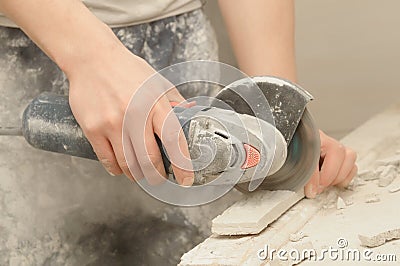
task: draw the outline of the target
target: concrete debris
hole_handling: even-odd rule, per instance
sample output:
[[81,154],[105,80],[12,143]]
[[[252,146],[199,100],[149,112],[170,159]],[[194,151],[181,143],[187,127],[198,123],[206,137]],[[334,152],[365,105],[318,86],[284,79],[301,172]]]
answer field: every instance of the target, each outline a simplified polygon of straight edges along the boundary
[[371,248],[380,246],[384,244],[389,241],[394,240],[400,239],[400,229],[395,229],[393,230],[389,230],[382,233],[376,234],[378,235],[370,236],[360,235],[358,236],[362,246],[369,247]]
[[379,177],[380,173],[381,174],[386,170],[387,166],[381,165],[382,166],[378,166],[374,172],[375,175]]
[[336,207],[338,210],[343,209],[345,209],[347,205],[345,201],[340,197],[338,197]]
[[394,193],[400,191],[400,177],[397,177],[387,188],[389,192],[390,193]]
[[367,197],[365,201],[365,203],[373,203],[380,202],[380,199],[377,194],[370,194],[368,195],[367,196]]
[[289,239],[292,242],[297,242],[308,236],[309,235],[304,234],[304,232],[301,232],[300,230],[300,232],[292,234],[290,234]]
[[363,170],[358,173],[359,179],[360,181],[364,180],[365,181],[370,181],[378,179],[378,175],[373,171],[369,170]]
[[391,184],[398,174],[399,174],[398,169],[400,165],[400,155],[396,155],[394,156],[377,161],[378,165],[379,165],[375,171],[369,170],[363,170],[358,173],[358,178],[353,179],[348,188],[348,189],[353,190],[357,187],[366,184],[362,181],[371,181],[379,179],[378,185],[381,187],[385,187]]
[[394,193],[400,191],[400,186],[394,188],[387,190],[391,193]]
[[321,207],[324,209],[327,209],[336,208],[338,196],[339,194],[340,193],[338,188],[335,188],[333,187],[331,188],[325,192],[323,193],[327,193],[325,204]]
[[388,165],[390,166],[385,166],[384,170],[381,172],[379,180],[379,186],[382,187],[386,187],[391,184],[398,174],[397,171],[397,167],[396,167],[392,165]]
[[[360,178],[361,177],[355,177],[350,183],[348,187],[346,188],[349,190],[354,191],[356,187],[363,186],[367,183],[364,181],[368,181],[368,180]],[[370,173],[370,171],[367,172]],[[375,179],[377,179],[376,177]]]
[[391,193],[394,193],[400,191],[400,184],[396,184],[396,186],[393,186],[387,190]]
[[[261,248],[265,251],[265,245],[268,244],[268,248],[280,249],[289,244],[290,233],[299,232],[309,220],[317,214],[326,199],[327,193],[322,193],[317,200],[305,199],[300,201],[290,209],[292,210],[286,212],[270,226],[261,232],[256,236],[252,236],[230,237],[213,235],[193,249],[182,256],[179,266],[197,266],[201,265],[206,266],[225,265],[223,266],[234,265],[267,265],[271,262],[266,259],[261,261],[257,254],[257,250]],[[303,241],[298,243],[303,245]]]
[[380,160],[378,160],[378,165],[386,166],[390,165],[395,166],[400,166],[400,154],[399,154]]

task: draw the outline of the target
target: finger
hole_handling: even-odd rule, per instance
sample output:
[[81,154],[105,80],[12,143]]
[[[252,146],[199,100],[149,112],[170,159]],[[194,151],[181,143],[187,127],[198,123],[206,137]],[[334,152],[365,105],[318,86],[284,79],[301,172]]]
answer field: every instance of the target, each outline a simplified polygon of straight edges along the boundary
[[[159,148],[154,135],[153,122],[154,110],[149,111],[148,115],[139,115],[142,113],[147,114],[146,108],[149,101],[145,100],[134,105],[131,105],[125,115],[124,123],[123,127],[129,136],[130,142],[136,158],[132,160],[133,164],[131,170],[140,170],[141,175],[146,178],[149,184],[155,185],[166,181],[166,174],[162,160]],[[130,159],[126,159],[130,162]],[[164,101],[166,101],[165,97]]]
[[178,106],[188,108],[192,107],[196,105],[196,102],[194,101],[188,102],[179,92],[176,88],[174,88],[172,89],[166,93],[166,95],[170,103],[170,106],[173,107]]
[[338,187],[347,188],[353,179],[357,174],[358,170],[358,166],[356,165],[354,165],[352,169],[345,179],[340,183],[337,185]]
[[130,137],[128,132],[125,132],[123,136],[123,152],[124,158],[128,167],[128,168],[130,175],[128,175],[128,177],[135,181],[136,181],[140,180],[144,178],[144,176],[137,159],[136,156]]
[[323,162],[321,167],[320,176],[320,193],[326,187],[330,185],[337,176],[342,165],[345,157],[345,150],[344,146],[340,144],[336,141],[328,137],[326,144],[323,149],[324,149],[323,153],[327,153],[323,159]]
[[175,102],[179,103],[185,101],[185,98],[180,94],[178,90],[174,87],[165,94],[165,95],[171,102]]
[[347,178],[349,174],[353,169],[354,168],[357,156],[355,152],[352,150],[348,148],[346,148],[345,157],[344,161],[338,174],[336,178],[330,185],[336,185],[341,183]]
[[191,186],[194,180],[194,176],[187,143],[185,135],[177,118],[166,101],[160,106],[161,110],[154,116],[153,124],[155,133],[160,137],[163,144],[167,151],[174,173],[176,179],[179,184],[186,186]]
[[320,173],[319,172],[319,166],[317,166],[314,171],[309,181],[306,185],[304,189],[304,192],[307,198],[315,198],[318,192],[319,186]]
[[141,171],[138,163],[136,157],[133,147],[130,141],[129,134],[124,134],[122,137],[122,134],[116,134],[115,133],[109,137],[113,140],[111,141],[116,158],[119,166],[125,175],[133,181],[137,181],[143,178],[143,174]]
[[100,138],[98,137],[94,139],[91,139],[88,135],[88,139],[92,145],[95,152],[100,162],[109,174],[113,176],[117,175],[121,175],[123,172],[121,168],[119,166],[113,150],[112,146],[109,141],[105,138]]
[[144,154],[138,155],[138,161],[140,165],[142,171],[149,184],[154,185],[160,184],[166,181],[167,176],[161,155],[159,146],[155,138],[154,134],[155,132],[151,121],[146,122],[145,135],[144,133],[146,153]]
[[115,117],[119,117],[118,116],[114,116],[114,118],[108,119],[110,121],[109,125],[106,129],[106,134],[113,152],[115,158],[119,167],[124,174],[129,178],[133,180],[135,179],[133,177],[129,170],[123,151],[122,140],[122,120],[120,123],[119,120]]
[[[137,117],[136,112],[127,112],[125,115],[122,138],[123,142],[123,151],[124,159],[128,168],[130,174],[129,178],[130,177],[137,181],[146,178],[150,185],[161,183],[161,181],[156,183],[152,177],[159,173],[158,172],[154,173],[154,168],[152,163],[147,154],[147,150],[151,151],[154,149],[146,147],[146,139],[148,142],[149,137],[154,138],[154,133],[149,133],[146,122],[146,118],[140,121],[140,117]],[[145,173],[143,169],[145,169]]]

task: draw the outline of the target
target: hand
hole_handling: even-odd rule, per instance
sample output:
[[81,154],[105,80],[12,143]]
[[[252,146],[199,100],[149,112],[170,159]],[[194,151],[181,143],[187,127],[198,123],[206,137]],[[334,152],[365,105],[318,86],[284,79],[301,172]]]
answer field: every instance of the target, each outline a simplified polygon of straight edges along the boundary
[[[86,136],[92,145],[100,161],[108,172],[112,175],[119,175],[123,173],[131,178],[139,179],[145,177],[152,184],[160,183],[159,175],[154,171],[156,169],[161,176],[166,177],[165,171],[159,149],[153,134],[157,134],[162,141],[172,161],[177,155],[176,141],[179,135],[179,154],[183,154],[186,158],[190,158],[186,140],[183,134],[179,134],[181,127],[175,115],[170,115],[172,110],[169,101],[180,102],[185,99],[175,89],[162,97],[156,102],[148,116],[146,127],[143,123],[142,128],[130,127],[128,132],[131,142],[128,149],[129,153],[128,163],[124,155],[122,142],[123,120],[129,101],[143,82],[156,72],[147,62],[131,53],[124,47],[118,45],[110,49],[102,51],[94,58],[76,65],[67,72],[70,83],[70,104],[74,115]],[[192,171],[182,169],[173,165],[174,174],[179,184],[187,186],[192,185],[194,177]],[[130,110],[129,117],[137,120],[145,115],[138,105]],[[144,131],[145,139],[136,137],[140,131]],[[176,139],[174,143],[167,138],[175,134]],[[130,169],[135,171],[135,176],[131,175]],[[142,100],[145,105],[146,99]]]
[[[0,11],[14,21],[66,74],[70,83],[70,103],[73,114],[93,147],[99,159],[110,174],[116,175],[124,173],[133,179],[128,167],[135,172],[135,179],[146,177],[150,183],[160,182],[158,173],[165,177],[165,172],[158,147],[155,140],[154,133],[158,135],[163,143],[172,162],[180,162],[181,169],[176,164],[172,163],[175,176],[179,184],[186,185],[191,185],[193,181],[193,176],[187,144],[177,119],[171,112],[170,101],[181,102],[183,99],[175,89],[156,99],[152,110],[147,114],[141,113],[140,105],[146,102],[146,98],[129,111],[130,121],[147,116],[148,120],[140,127],[129,127],[126,133],[129,138],[128,152],[124,154],[130,157],[127,163],[124,155],[122,141],[122,128],[125,111],[132,96],[143,82],[155,72],[146,62],[129,52],[118,39],[107,25],[102,22],[79,0],[61,1],[33,0],[5,0],[0,2]],[[155,88],[149,91],[150,98],[154,96],[154,91],[160,91]],[[144,132],[144,138],[138,138],[136,134]]]
[[357,156],[355,152],[349,148],[344,146],[339,142],[320,131],[321,147],[321,156],[320,161],[307,185],[305,187],[305,195],[309,198],[315,198],[316,195],[324,191],[327,187],[332,186],[347,187],[357,173],[357,165],[355,164]]

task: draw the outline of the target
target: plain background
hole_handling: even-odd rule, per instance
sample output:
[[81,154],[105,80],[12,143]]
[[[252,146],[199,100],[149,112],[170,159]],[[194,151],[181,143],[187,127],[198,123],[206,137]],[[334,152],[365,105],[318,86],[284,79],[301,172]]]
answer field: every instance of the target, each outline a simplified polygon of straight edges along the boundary
[[[400,69],[400,0],[326,0],[322,1],[312,0],[296,0],[296,52],[299,84],[314,95],[315,101],[310,104],[310,109],[320,128],[335,137],[340,138],[375,114],[400,101],[400,92],[399,87],[400,77],[399,73]],[[235,61],[217,4],[216,0],[210,0],[206,5],[205,9],[217,32],[220,48],[220,60],[235,66]]]

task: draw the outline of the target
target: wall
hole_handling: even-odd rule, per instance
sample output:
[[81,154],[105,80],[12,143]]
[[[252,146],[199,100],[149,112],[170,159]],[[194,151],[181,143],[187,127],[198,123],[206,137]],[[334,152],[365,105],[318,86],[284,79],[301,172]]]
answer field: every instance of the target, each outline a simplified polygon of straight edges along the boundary
[[[353,0],[343,1],[327,0],[323,1],[307,0],[297,0],[296,5],[296,48],[299,83],[313,94],[316,100],[309,106],[320,127],[335,137],[340,137],[359,125],[370,117],[392,104],[399,101],[400,91],[397,84],[400,68],[400,29],[400,17],[398,13],[400,9],[400,0]],[[222,61],[234,64],[235,62],[217,5],[216,1],[210,0],[206,6],[206,11],[215,27],[218,35],[220,46],[220,57]]]

